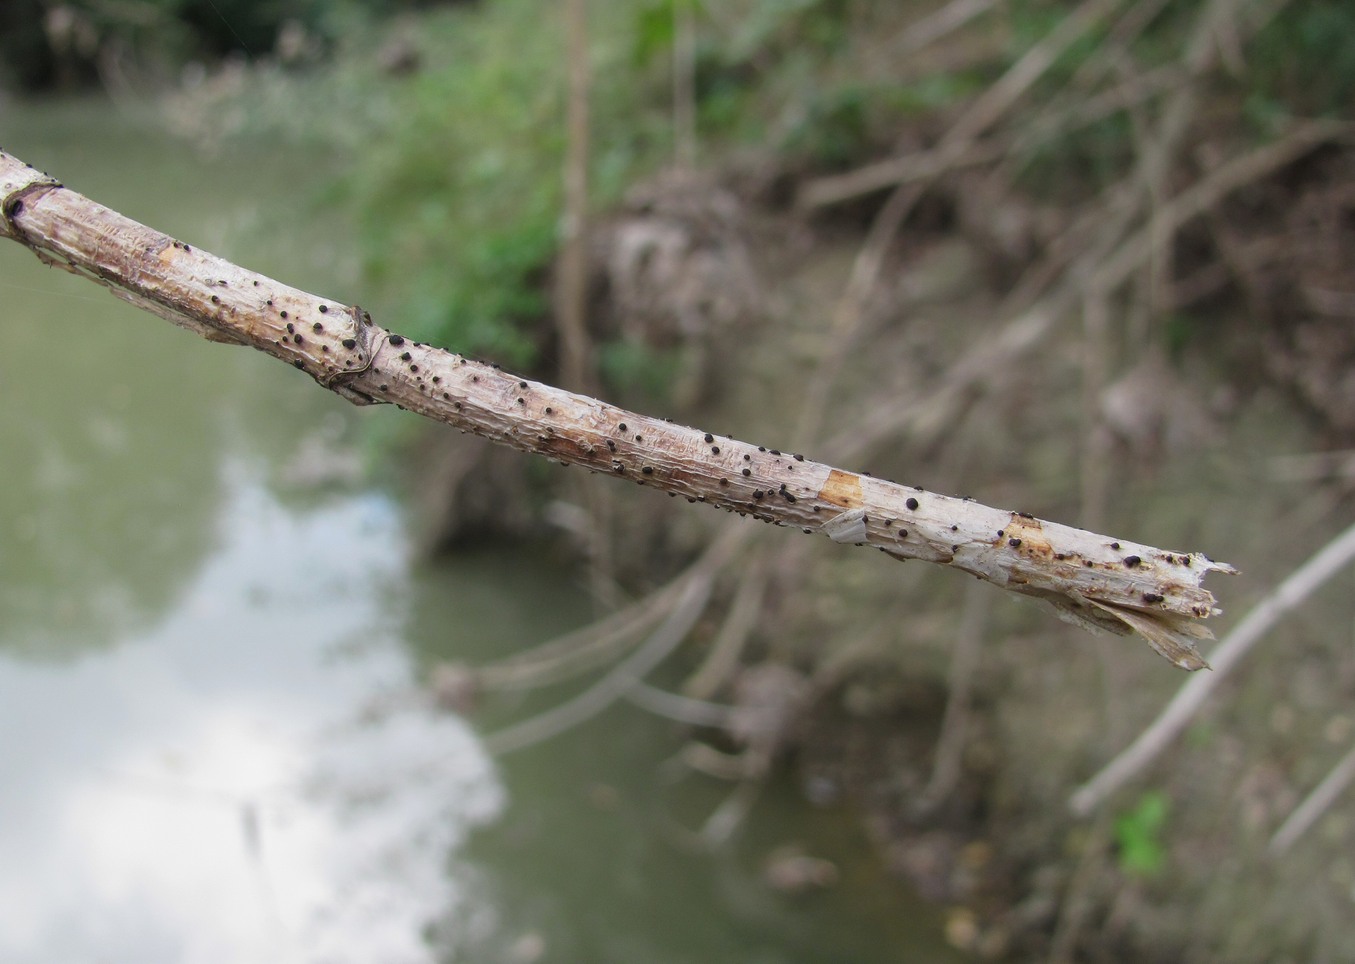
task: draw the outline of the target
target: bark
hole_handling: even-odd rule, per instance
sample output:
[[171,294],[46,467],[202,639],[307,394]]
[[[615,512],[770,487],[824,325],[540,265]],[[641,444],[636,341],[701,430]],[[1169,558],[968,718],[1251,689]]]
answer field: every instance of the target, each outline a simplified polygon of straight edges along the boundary
[[837,542],[873,546],[898,559],[915,559],[951,566],[1007,589],[1048,601],[1062,617],[1090,629],[1141,635],[1162,655],[1185,670],[1205,667],[1193,640],[1211,635],[1200,621],[1219,612],[1202,582],[1206,573],[1236,571],[1197,552],[1165,550],[903,485],[628,411],[590,397],[521,378],[484,362],[405,338],[374,323],[366,311],[281,284],[138,223],[71,191],[8,154],[0,152],[0,233],[29,248],[44,262],[90,279],[127,301],[211,340],[250,346],[298,368],[323,386],[358,404],[392,404],[503,444],[770,523],[825,535]]

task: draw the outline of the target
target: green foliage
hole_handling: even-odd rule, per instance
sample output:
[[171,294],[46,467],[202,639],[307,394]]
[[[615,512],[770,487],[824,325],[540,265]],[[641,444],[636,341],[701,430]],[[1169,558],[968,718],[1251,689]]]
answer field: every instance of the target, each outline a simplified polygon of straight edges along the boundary
[[676,13],[684,6],[690,8],[694,14],[701,10],[700,0],[659,0],[659,2],[643,4],[635,16],[630,60],[633,68],[642,68],[659,57],[668,55],[675,41]]
[[[365,271],[379,284],[410,334],[522,368],[535,364],[549,329],[548,268],[556,250],[563,199],[565,51],[563,23],[542,23],[561,16],[560,8],[526,0],[487,0],[480,4],[422,14],[418,42],[422,69],[411,78],[392,80],[361,66],[372,52],[346,52],[323,87],[354,90],[349,99],[389,103],[384,119],[353,111],[366,130],[356,163],[343,191],[359,209]],[[588,23],[592,72],[592,195],[597,207],[607,207],[635,179],[668,159],[671,148],[672,57],[677,5],[688,4],[696,26],[695,77],[700,136],[704,142],[752,140],[796,154],[817,166],[841,166],[866,153],[872,141],[904,119],[971,93],[982,78],[945,75],[909,86],[853,81],[850,20],[857,5],[837,0],[741,0],[714,10],[698,0],[647,0],[635,3],[591,4]],[[632,347],[617,347],[600,355],[610,379],[648,392],[675,367],[670,359],[638,360]]]
[[870,92],[862,85],[846,84],[826,91],[810,102],[804,112],[786,134],[784,145],[787,150],[806,156],[819,165],[839,168],[862,156],[869,137],[869,110]]
[[1137,806],[1117,818],[1114,825],[1114,834],[1117,846],[1119,865],[1126,874],[1143,877],[1152,876],[1159,872],[1165,862],[1165,849],[1160,838],[1168,814],[1169,804],[1166,794],[1161,791],[1151,791],[1142,795]]
[[[1241,52],[1240,71],[1223,71],[1214,90],[1224,104],[1232,96],[1241,105],[1242,117],[1254,132],[1265,138],[1277,136],[1293,117],[1323,115],[1350,117],[1355,97],[1355,5],[1342,0],[1293,0],[1267,22]],[[1046,194],[1069,184],[1103,185],[1122,175],[1138,152],[1128,115],[1121,112],[1038,145],[1025,159],[1022,188]],[[1202,7],[1191,0],[1169,2],[1123,50],[1143,71],[1182,60],[1185,40],[1195,28]],[[1078,80],[1096,74],[1120,52],[1106,48],[1112,35],[1106,24],[1099,24],[1060,55],[1030,96],[1056,104],[1059,96],[1085,97]],[[1023,0],[1008,7],[1013,40],[1009,57],[1013,61],[1057,26],[1067,6],[1047,0]]]
[[1168,356],[1173,359],[1180,359],[1201,330],[1201,320],[1191,315],[1179,312],[1173,312],[1166,315],[1163,320],[1163,336]]
[[847,35],[847,5],[841,0],[754,0],[742,4],[736,27],[729,38],[725,54],[732,61],[755,59],[768,56],[783,57],[791,47],[814,50],[821,55],[842,47]]
[[[419,42],[426,67],[397,92],[397,109],[363,155],[348,183],[360,209],[369,276],[383,283],[399,307],[402,323],[413,336],[489,356],[518,368],[535,363],[548,313],[547,269],[555,251],[563,201],[565,51],[563,28],[541,23],[560,11],[529,0],[499,0],[425,16]],[[632,47],[621,41],[632,20],[594,5],[589,23],[594,75],[592,98],[592,190],[598,203],[608,202],[667,146],[664,130],[650,115],[644,85],[630,84],[624,63]]]
[[668,387],[683,366],[681,349],[654,349],[624,341],[614,341],[599,346],[599,367],[604,383],[624,393],[628,397],[650,404],[655,404],[664,398]]
[[[334,143],[354,148],[355,161],[339,195],[358,209],[366,274],[383,286],[383,300],[410,334],[521,367],[532,366],[549,338],[548,269],[556,250],[563,203],[565,48],[561,7],[528,0],[493,0],[421,11],[413,39],[421,66],[410,76],[390,76],[377,69],[377,50],[402,27],[373,20],[366,0],[317,7],[313,0],[278,0],[247,15],[299,10],[318,34],[338,36],[333,62],[306,75],[275,72],[274,84],[290,84],[287,97],[271,97],[260,84],[252,114],[274,113],[273,127],[295,139],[299,113]],[[900,128],[965,102],[1064,21],[1067,6],[1050,0],[1019,0],[1002,9],[1009,44],[996,59],[963,61],[965,68],[917,76],[871,49],[872,23],[897,30],[883,3],[838,0],[634,0],[589,5],[589,38],[593,75],[591,169],[594,204],[604,209],[643,173],[667,161],[671,147],[672,60],[678,15],[687,10],[695,27],[694,76],[699,135],[703,144],[752,142],[817,169],[844,168],[891,148]],[[1338,40],[1355,33],[1355,8],[1332,0],[1296,0],[1248,49],[1247,115],[1257,127],[1276,127],[1302,106],[1349,104],[1355,91],[1355,48]],[[1023,189],[1066,199],[1069,191],[1094,192],[1122,176],[1137,150],[1130,118],[1124,111],[1050,135],[1028,151],[1018,172]],[[1027,97],[1055,109],[1105,85],[1112,23],[1097,24],[1062,54]],[[1195,4],[1174,0],[1135,36],[1127,51],[1144,69],[1180,58],[1182,39],[1199,14]],[[601,355],[613,381],[649,385],[671,366],[661,358],[642,364],[627,347]],[[234,16],[245,0],[222,0],[220,10],[237,32],[255,22]],[[1177,325],[1169,335],[1184,339],[1189,326]],[[167,9],[187,0],[156,0]]]
[[1247,56],[1247,79],[1251,89],[1247,105],[1249,118],[1266,134],[1277,117],[1284,115],[1325,115],[1351,117],[1355,104],[1355,6],[1346,0],[1293,0],[1255,37]]
[[[1011,4],[1007,9],[1010,18],[1011,30],[1007,55],[1008,65],[1013,64],[1062,26],[1070,12],[1069,4],[1047,0],[1027,0]],[[1065,47],[1041,76],[1037,88],[1046,93],[1063,89],[1088,61],[1104,52],[1103,43],[1109,24],[1104,20],[1093,25]]]
[[1022,159],[1019,177],[1020,188],[1037,196],[1070,200],[1070,192],[1094,192],[1117,180],[1134,160],[1136,153],[1131,119],[1123,113],[1115,113],[1072,131],[1054,136],[1034,144]]
[[900,122],[926,109],[947,105],[976,88],[970,77],[945,73],[906,84],[872,78],[860,68],[858,44],[870,33],[862,28],[863,19],[873,15],[876,5],[830,0],[735,0],[715,7],[692,0],[659,0],[645,4],[637,15],[632,60],[636,65],[659,65],[672,55],[674,5],[685,2],[693,9],[698,31],[695,58],[696,104],[704,137],[753,142],[797,156],[816,166],[839,167],[868,153],[880,140],[887,140]]

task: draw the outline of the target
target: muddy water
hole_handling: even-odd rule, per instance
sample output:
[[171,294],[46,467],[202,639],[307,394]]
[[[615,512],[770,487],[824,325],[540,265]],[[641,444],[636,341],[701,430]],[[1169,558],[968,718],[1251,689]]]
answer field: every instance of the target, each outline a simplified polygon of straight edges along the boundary
[[[621,707],[560,740],[495,762],[471,725],[418,699],[418,682],[437,657],[479,661],[553,636],[588,616],[570,572],[529,550],[502,549],[414,567],[401,504],[363,482],[354,452],[356,420],[401,416],[352,410],[293,371],[246,350],[208,345],[4,244],[0,248],[0,830],[0,960],[16,964],[58,961],[418,961],[873,962],[954,960],[941,938],[940,916],[879,871],[847,813],[809,810],[790,786],[769,789],[736,844],[715,854],[692,847],[688,833],[727,792],[665,764],[680,744],[669,727]],[[305,202],[310,162],[276,147],[203,158],[145,121],[90,103],[0,104],[0,144],[89,196],[207,249],[345,301],[361,300],[351,281],[355,254],[341,227]],[[838,865],[837,886],[799,899],[773,892],[762,879],[766,856],[789,841]]]

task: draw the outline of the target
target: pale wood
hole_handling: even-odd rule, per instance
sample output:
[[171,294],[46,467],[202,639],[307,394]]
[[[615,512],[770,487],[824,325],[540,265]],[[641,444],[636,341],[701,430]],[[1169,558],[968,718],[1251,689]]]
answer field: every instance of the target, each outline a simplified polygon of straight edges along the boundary
[[1206,573],[1236,571],[1197,552],[1165,550],[915,488],[643,415],[503,371],[496,366],[405,338],[374,323],[365,311],[282,284],[146,227],[61,186],[11,155],[0,152],[0,233],[30,248],[44,262],[101,283],[119,297],[211,340],[249,345],[305,372],[323,386],[358,404],[390,403],[500,443],[768,522],[877,548],[894,557],[952,566],[1006,589],[1045,600],[1064,618],[1090,629],[1140,635],[1173,664],[1191,670],[1206,666],[1193,641],[1210,635],[1200,621],[1219,612],[1202,582]]

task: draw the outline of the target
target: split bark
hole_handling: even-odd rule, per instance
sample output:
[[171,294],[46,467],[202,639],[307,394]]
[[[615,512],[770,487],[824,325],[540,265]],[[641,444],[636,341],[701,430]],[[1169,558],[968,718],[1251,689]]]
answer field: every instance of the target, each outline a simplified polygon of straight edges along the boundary
[[1050,602],[1060,617],[1094,631],[1141,635],[1165,658],[1188,671],[1206,666],[1193,641],[1212,636],[1201,621],[1218,613],[1213,595],[1201,585],[1206,573],[1236,571],[1197,552],[1165,550],[895,483],[628,411],[584,395],[525,379],[453,352],[408,340],[374,323],[367,312],[287,286],[128,219],[0,151],[0,233],[26,246],[45,263],[92,280],[122,299],[213,341],[248,345],[306,372],[320,384],[357,404],[393,404],[493,441],[771,523],[829,536],[834,542],[873,546],[898,559],[917,559],[954,567],[1007,589]]

